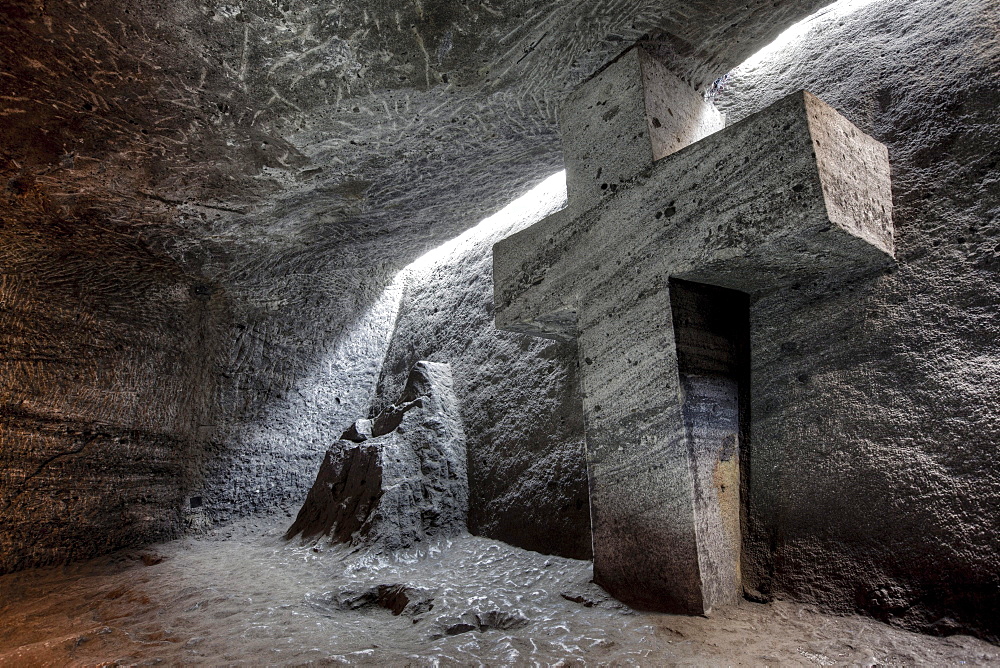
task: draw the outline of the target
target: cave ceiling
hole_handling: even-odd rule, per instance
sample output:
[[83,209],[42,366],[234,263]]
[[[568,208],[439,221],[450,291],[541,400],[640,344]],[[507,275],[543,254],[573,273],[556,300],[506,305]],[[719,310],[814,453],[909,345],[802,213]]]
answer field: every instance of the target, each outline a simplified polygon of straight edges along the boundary
[[70,229],[89,225],[139,238],[146,246],[196,270],[208,254],[220,258],[246,247],[350,249],[350,255],[399,264],[460,231],[561,165],[557,124],[558,104],[572,88],[638,39],[665,57],[681,75],[701,89],[825,0],[678,1],[604,0],[529,2],[458,0],[319,2],[251,0],[226,3],[193,0],[56,2],[7,0],[0,32],[0,94],[3,100],[0,139],[7,217]]

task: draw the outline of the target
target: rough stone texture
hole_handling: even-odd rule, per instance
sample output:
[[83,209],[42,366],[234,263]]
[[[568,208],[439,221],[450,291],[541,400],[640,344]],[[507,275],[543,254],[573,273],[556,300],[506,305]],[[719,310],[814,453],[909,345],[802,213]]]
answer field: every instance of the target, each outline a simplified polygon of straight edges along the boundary
[[755,433],[750,506],[755,528],[744,548],[753,555],[744,577],[763,593],[813,602],[838,611],[858,610],[895,624],[937,633],[971,631],[996,641],[1000,636],[1000,471],[996,454],[1000,436],[1000,322],[997,317],[1000,300],[1000,184],[997,157],[1000,153],[1000,6],[992,0],[947,2],[882,0],[850,16],[824,21],[797,43],[751,70],[734,72],[716,102],[736,121],[801,87],[813,91],[889,148],[892,167],[897,270],[872,282],[828,291],[823,300],[776,295],[756,304],[751,328],[756,346],[753,373],[766,372],[752,409],[761,429]]
[[703,284],[672,280],[669,285],[671,313],[676,349],[682,413],[692,472],[694,511],[698,536],[712,536],[710,549],[699,549],[698,566],[705,591],[704,598],[712,605],[730,604],[738,600],[742,590],[741,563],[742,523],[745,519],[741,511],[741,471],[749,458],[748,440],[750,427],[750,376],[749,299],[746,294]]
[[346,543],[391,551],[409,548],[433,538],[442,538],[465,532],[467,523],[469,491],[466,458],[466,444],[450,369],[446,364],[421,361],[414,365],[399,400],[361,427],[354,425],[327,452],[314,483],[295,521],[286,534],[286,540],[301,535],[304,541],[328,535],[331,543]]
[[402,584],[393,585],[374,585],[362,591],[348,590],[340,592],[328,592],[321,595],[307,595],[306,599],[310,606],[322,614],[333,615],[336,611],[355,610],[378,606],[386,609],[396,616],[403,614],[409,617],[414,617],[425,613],[433,608],[434,590],[409,586]]
[[570,206],[575,211],[585,211],[651,166],[654,161],[722,128],[725,123],[720,113],[699,94],[641,48],[636,47],[629,50],[571,94],[562,105],[560,124],[564,161],[567,167],[567,188]]
[[416,358],[450,363],[455,378],[469,452],[470,505],[469,526],[473,533],[498,539],[532,550],[577,558],[591,557],[589,502],[583,444],[583,426],[574,345],[543,341],[496,330],[493,323],[492,243],[531,224],[565,202],[565,194],[541,203],[541,208],[529,201],[516,211],[504,210],[441,249],[432,260],[408,270],[399,315],[379,382],[377,407],[400,390],[405,372]]
[[[576,214],[572,206],[494,246],[496,321],[501,328],[544,336],[576,336],[582,363],[596,582],[633,606],[700,615],[716,605],[733,602],[741,591],[734,538],[722,508],[726,495],[702,490],[702,483],[721,487],[713,472],[732,458],[724,446],[706,447],[699,431],[687,424],[673,323],[666,315],[672,310],[668,279],[680,278],[738,290],[755,300],[789,291],[792,285],[818,276],[832,284],[854,281],[890,264],[892,248],[889,166],[885,150],[812,95],[799,91],[754,116],[661,159],[588,212]],[[553,324],[565,318],[565,329],[553,331]],[[598,79],[584,85],[602,87]]]
[[[91,0],[82,2],[7,2],[0,28],[0,273],[3,284],[0,354],[4,370],[0,443],[0,570],[62,560],[148,540],[190,522],[216,522],[259,509],[300,502],[328,445],[368,406],[396,303],[382,292],[399,268],[560,167],[556,109],[573,87],[647,32],[646,48],[684,58],[683,76],[705,85],[821,2],[566,2],[304,3]],[[890,147],[894,168],[899,271],[881,285],[814,309],[816,335],[840,337],[829,321],[854,318],[846,334],[865,343],[829,351],[810,338],[774,340],[763,363],[778,372],[767,390],[802,407],[781,426],[811,435],[809,448],[793,449],[782,439],[759,461],[767,531],[755,541],[760,587],[843,611],[851,608],[914,627],[947,632],[960,627],[996,637],[998,528],[996,314],[997,230],[997,5],[995,0],[882,0],[855,15],[828,23],[799,46],[753,72],[736,73],[716,100],[736,120],[797,89],[809,88]],[[826,398],[810,394],[810,384],[828,379],[840,388]],[[529,408],[551,387],[518,399]],[[558,432],[555,422],[538,430],[539,441]],[[830,445],[847,432],[854,450]],[[99,435],[77,455],[88,429]],[[195,495],[205,503],[197,514],[187,508]]]
[[[592,583],[591,563],[537,554],[480,537],[460,536],[421,559],[373,559],[364,551],[275,549],[284,525],[253,517],[199,536],[158,544],[154,553],[163,562],[151,567],[133,550],[57,569],[44,569],[0,576],[0,649],[0,664],[16,666],[102,665],[107,663],[171,665],[306,665],[312,663],[381,666],[424,664],[508,666],[571,664],[602,665],[818,665],[995,666],[1000,659],[1000,648],[963,635],[945,639],[915,635],[859,616],[820,614],[814,606],[782,601],[767,605],[747,604],[725,608],[708,618],[636,613],[610,598]],[[404,595],[409,603],[397,617],[381,605],[399,606]]]
[[534,2],[496,3],[452,0],[406,3],[181,0],[171,1],[7,2],[0,30],[0,180],[3,185],[0,345],[3,378],[0,486],[0,571],[80,557],[275,506],[294,507],[302,498],[325,449],[353,417],[367,410],[396,303],[382,294],[400,268],[559,168],[555,127],[558,102],[579,82],[643,35],[657,35],[648,46],[685,52],[681,75],[704,85],[788,24],[820,4],[820,0],[769,2]]
[[[178,268],[113,230],[87,229],[48,218],[33,225],[5,220],[0,257],[0,459],[0,572],[72,558],[169,534],[184,526],[180,511],[202,454],[194,444],[204,416],[190,392],[196,382],[212,393],[215,379],[201,364],[206,336],[227,317]],[[31,200],[36,194],[30,191],[20,194],[6,193],[8,205],[16,198]]]
[[[577,215],[572,205],[536,225],[499,242],[494,249],[494,286],[497,326],[538,336],[571,337],[581,329],[575,317],[565,320],[557,315],[578,313],[581,299],[603,285],[606,298],[619,296],[610,285],[646,273],[652,286],[670,276],[715,284],[755,295],[793,286],[804,277],[822,276],[835,283],[839,274],[876,271],[889,265],[892,252],[891,203],[887,152],[807,91],[791,94],[764,111],[661,160],[595,208]],[[814,146],[832,133],[848,137],[835,163]],[[554,329],[551,323],[564,323],[565,331]]]

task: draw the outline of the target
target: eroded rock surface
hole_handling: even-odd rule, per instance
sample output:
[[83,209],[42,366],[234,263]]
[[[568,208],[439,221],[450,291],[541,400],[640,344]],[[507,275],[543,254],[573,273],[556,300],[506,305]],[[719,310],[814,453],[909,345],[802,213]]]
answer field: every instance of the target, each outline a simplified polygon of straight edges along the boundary
[[[403,266],[507,202],[562,165],[555,122],[560,101],[581,81],[646,33],[669,32],[665,43],[707,83],[822,2],[427,2],[411,4],[93,0],[89,2],[7,2],[0,28],[0,220],[0,572],[79,558],[182,531],[194,519],[211,525],[263,509],[298,507],[328,446],[369,404],[396,312],[383,292]],[[891,149],[900,269],[876,288],[811,308],[808,336],[782,339],[783,305],[758,335],[771,342],[758,362],[775,374],[767,390],[798,404],[759,453],[753,511],[764,530],[753,539],[751,575],[761,590],[939,632],[985,629],[974,620],[997,620],[998,527],[996,289],[1000,264],[996,172],[998,4],[993,0],[883,0],[829,24],[765,64],[733,76],[716,101],[735,121],[800,88],[811,89]],[[571,461],[583,427],[566,397],[575,367],[559,345],[507,337],[497,346],[462,343],[466,333],[492,337],[481,270],[470,254],[413,283],[382,386],[392,402],[416,359],[450,361],[460,388],[481,377],[503,378],[503,392],[459,390],[465,412],[474,405],[479,426],[465,424],[483,454],[469,456],[473,478],[498,481],[474,490],[472,525],[486,534],[541,546],[579,535],[586,501],[583,475]],[[253,657],[278,647],[274,638],[254,639],[250,613],[246,625],[213,626],[202,639],[224,657],[237,645]],[[207,585],[248,583],[214,547],[177,573],[212,573]],[[826,324],[846,314],[861,339],[830,352],[817,343],[849,335]],[[912,636],[873,655],[886,662],[908,660]],[[254,587],[211,610],[211,616],[243,611]],[[837,386],[827,397],[808,394],[817,377]],[[109,601],[134,615],[140,596]],[[534,661],[567,656],[558,630],[553,651]],[[828,434],[848,435],[852,449],[831,447]],[[785,433],[809,435],[805,448],[791,447]],[[94,647],[70,639],[74,660]],[[957,662],[935,654],[911,660],[940,664]],[[547,520],[563,523],[554,540],[544,532]],[[813,654],[845,655],[801,642]],[[478,556],[433,577],[482,562]],[[484,661],[504,662],[506,646]],[[180,625],[191,601],[176,605]],[[137,652],[168,651],[157,642]]]
[[[315,664],[393,666],[440,664],[504,666],[573,664],[583,666],[770,665],[996,666],[1000,648],[966,636],[943,638],[913,634],[855,615],[824,615],[811,606],[781,601],[765,605],[747,603],[720,609],[708,618],[636,613],[607,597],[593,582],[591,563],[538,554],[469,534],[445,541],[424,558],[381,559],[341,546],[320,551],[281,542],[285,522],[240,530],[241,524],[156,546],[166,560],[152,567],[114,556],[68,566],[0,576],[0,614],[9,624],[0,625],[0,664],[13,666],[125,664],[206,665]],[[395,615],[387,608],[400,588],[415,606]],[[427,611],[416,611],[430,595]]]
[[[733,73],[715,101],[735,123],[801,87],[816,93],[864,131],[888,146],[892,169],[897,268],[875,281],[837,288],[822,280],[751,305],[751,332],[757,345],[752,371],[760,384],[752,412],[762,428],[753,435],[749,493],[750,532],[745,541],[744,580],[760,593],[812,602],[842,612],[859,611],[909,628],[947,635],[961,629],[1000,639],[1000,469],[996,455],[1000,436],[1000,244],[1000,183],[998,179],[1000,84],[1000,5],[994,0],[912,2],[885,0],[840,18],[835,14],[772,57]],[[807,297],[817,287],[827,292],[823,301]]]
[[575,346],[497,330],[493,325],[492,244],[565,204],[565,189],[557,176],[536,200],[525,202],[515,215],[497,214],[440,249],[433,261],[412,268],[407,279],[399,314],[378,381],[376,406],[383,405],[397,395],[413,362],[419,359],[448,361],[454,374],[467,441],[470,485],[469,531],[527,549],[574,558],[591,558],[589,493],[583,442],[583,421]]
[[301,535],[304,540],[326,536],[334,543],[347,543],[389,550],[405,549],[432,538],[451,536],[465,531],[468,505],[468,482],[466,470],[466,446],[450,369],[446,364],[422,361],[413,366],[400,399],[371,420],[359,420],[327,452],[315,482],[295,521],[286,534],[287,540]]
[[[824,0],[782,0],[762,10],[747,2],[496,2],[453,0],[417,3],[175,0],[171,2],[26,0],[4,3],[0,34],[0,365],[0,525],[0,572],[87,556],[276,507],[297,508],[324,452],[348,420],[367,410],[394,315],[380,297],[401,267],[522,193],[562,164],[555,127],[558,104],[574,85],[646,33],[683,60],[683,73],[703,85]],[[537,421],[536,443],[550,427],[530,410],[519,419]]]
[[359,610],[372,607],[384,608],[396,616],[403,614],[413,617],[429,611],[433,608],[434,590],[400,584],[391,585],[374,585],[361,591],[348,589],[340,592],[328,592],[319,595],[307,594],[304,600],[313,608],[321,612],[333,613],[337,611]]

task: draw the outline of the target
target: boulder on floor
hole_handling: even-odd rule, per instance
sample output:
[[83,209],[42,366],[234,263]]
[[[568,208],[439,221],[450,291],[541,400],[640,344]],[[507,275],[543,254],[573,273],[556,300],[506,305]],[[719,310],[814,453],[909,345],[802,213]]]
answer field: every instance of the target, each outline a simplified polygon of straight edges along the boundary
[[390,550],[410,548],[427,539],[454,535],[465,531],[468,507],[468,489],[465,440],[449,365],[422,361],[415,363],[400,399],[371,420],[357,420],[327,452],[315,482],[294,523],[285,535],[287,540],[301,534],[302,540],[328,538],[331,542],[374,546]]

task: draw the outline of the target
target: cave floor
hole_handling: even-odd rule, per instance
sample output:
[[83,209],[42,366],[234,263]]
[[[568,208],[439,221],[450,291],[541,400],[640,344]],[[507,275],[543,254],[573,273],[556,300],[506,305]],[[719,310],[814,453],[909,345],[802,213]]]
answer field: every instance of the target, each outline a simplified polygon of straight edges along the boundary
[[[806,606],[781,601],[766,605],[747,603],[714,612],[709,618],[636,613],[618,604],[590,582],[591,563],[530,553],[492,540],[465,536],[390,560],[339,548],[320,550],[284,542],[280,536],[290,520],[253,520],[140,550],[126,551],[70,566],[0,576],[0,665],[236,664],[491,665],[974,665],[1000,662],[1000,648],[965,635],[940,638],[909,633],[863,617],[824,615]],[[406,598],[411,605],[397,616],[365,594],[382,584],[409,586]]]

